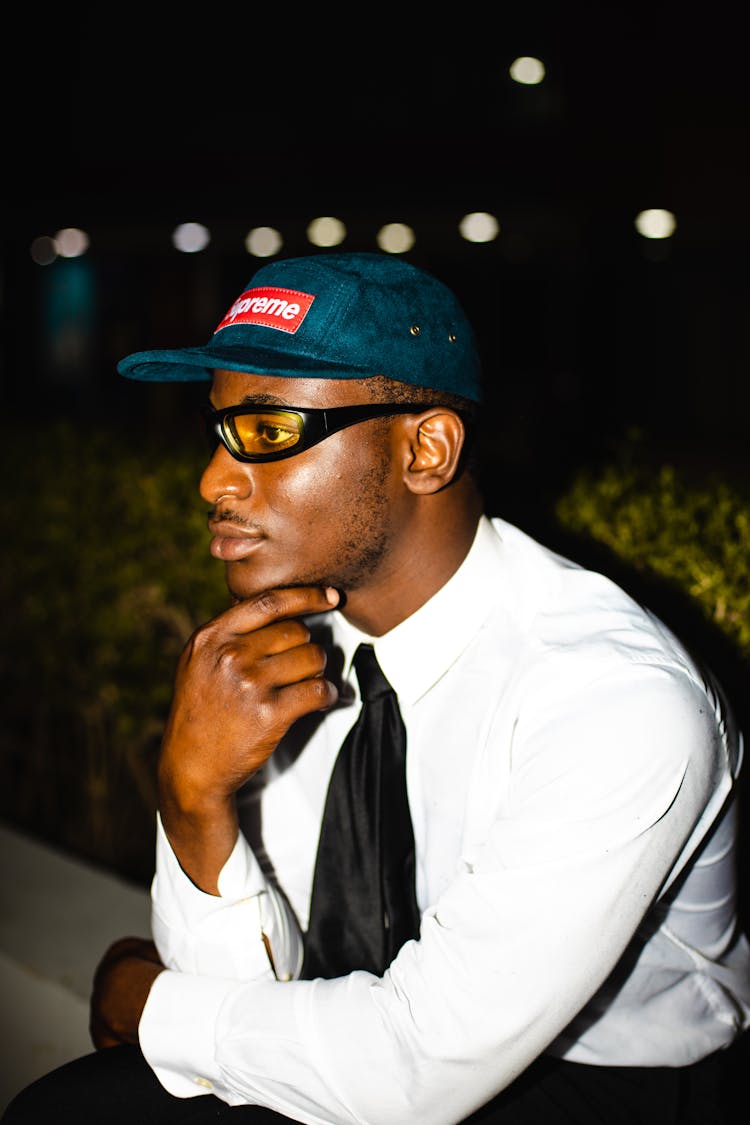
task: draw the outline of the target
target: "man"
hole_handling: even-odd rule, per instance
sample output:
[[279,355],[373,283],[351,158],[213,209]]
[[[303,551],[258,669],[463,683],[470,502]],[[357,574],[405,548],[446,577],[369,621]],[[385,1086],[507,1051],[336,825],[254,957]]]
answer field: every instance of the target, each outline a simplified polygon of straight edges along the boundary
[[[736,921],[734,878],[735,796],[742,742],[717,688],[667,629],[610,581],[556,555],[483,507],[467,449],[481,404],[480,370],[472,331],[453,294],[431,276],[387,254],[333,254],[272,262],[257,273],[203,348],[138,353],[121,362],[119,372],[134,379],[211,380],[208,422],[217,446],[200,484],[210,511],[211,555],[224,562],[232,605],[192,637],[180,661],[160,762],[153,938],[116,942],[97,970],[92,1006],[94,1054],[59,1070],[18,1097],[6,1120],[211,1121],[229,1116],[256,1121],[444,1125],[460,1122],[705,1122],[722,1119],[712,1081],[722,1053],[750,1023],[750,948]],[[361,706],[386,734],[380,752],[364,741],[338,754]],[[373,805],[369,778],[385,777]],[[390,756],[406,735],[406,759]]]

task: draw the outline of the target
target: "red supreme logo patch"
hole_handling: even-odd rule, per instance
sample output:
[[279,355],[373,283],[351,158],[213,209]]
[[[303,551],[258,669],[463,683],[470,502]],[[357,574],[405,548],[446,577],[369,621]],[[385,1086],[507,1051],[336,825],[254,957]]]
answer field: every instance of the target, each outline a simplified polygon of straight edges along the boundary
[[299,328],[315,298],[313,295],[298,291],[274,287],[259,287],[245,291],[232,305],[215,330],[217,332],[226,327],[239,324],[257,324],[281,330],[290,333],[295,333]]

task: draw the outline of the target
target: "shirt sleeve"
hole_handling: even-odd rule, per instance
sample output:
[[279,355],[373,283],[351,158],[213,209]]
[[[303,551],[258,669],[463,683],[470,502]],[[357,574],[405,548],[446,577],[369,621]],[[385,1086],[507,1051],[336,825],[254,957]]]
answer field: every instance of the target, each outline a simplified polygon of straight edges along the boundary
[[204,893],[184,874],[176,858],[157,813],[156,852],[156,870],[151,889],[153,938],[163,962],[169,968],[185,973],[238,980],[273,979],[289,980],[300,972],[303,953],[302,936],[292,910],[279,890],[266,879],[246,839],[240,834],[232,853],[219,874],[218,897]]
[[[182,1096],[208,1086],[228,1104],[260,1104],[314,1125],[392,1125],[392,1121],[445,1125],[464,1118],[511,1083],[559,1034],[592,997],[618,961],[704,816],[714,816],[724,798],[720,784],[722,744],[703,694],[685,678],[647,670],[627,678],[605,679],[585,694],[518,726],[512,752],[512,768],[483,833],[467,839],[459,869],[443,895],[424,912],[419,941],[408,941],[382,979],[358,971],[337,980],[280,982],[268,974],[235,982],[222,973],[210,978],[183,969],[161,973],[152,990],[141,1022],[143,1051],[166,1088]],[[160,1049],[152,1047],[151,1030],[161,1027]],[[473,787],[483,789],[480,768]]]

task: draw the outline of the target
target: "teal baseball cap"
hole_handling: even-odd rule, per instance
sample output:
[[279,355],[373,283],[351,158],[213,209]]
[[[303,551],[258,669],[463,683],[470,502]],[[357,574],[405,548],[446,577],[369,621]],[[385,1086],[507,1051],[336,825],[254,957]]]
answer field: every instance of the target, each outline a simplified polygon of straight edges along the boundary
[[161,382],[209,380],[215,368],[290,378],[357,379],[380,375],[419,387],[456,394],[475,402],[481,401],[481,370],[475,334],[453,291],[427,272],[388,254],[350,252],[275,260],[259,269],[222,318],[209,341],[204,346],[136,352],[118,363],[118,373],[130,379]]

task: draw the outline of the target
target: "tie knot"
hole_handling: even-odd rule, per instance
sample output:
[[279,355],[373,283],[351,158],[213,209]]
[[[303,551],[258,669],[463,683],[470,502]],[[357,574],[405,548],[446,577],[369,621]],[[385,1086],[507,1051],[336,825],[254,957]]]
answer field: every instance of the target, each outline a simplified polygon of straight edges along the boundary
[[368,644],[360,644],[354,655],[353,662],[356,672],[361,696],[364,701],[370,702],[394,691],[381,670],[372,646]]

